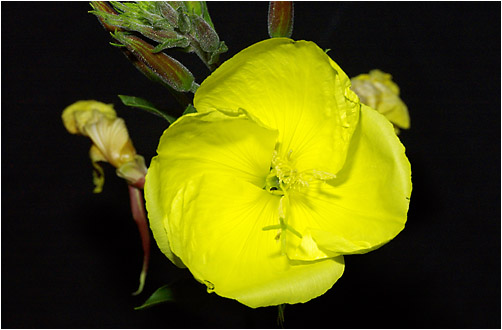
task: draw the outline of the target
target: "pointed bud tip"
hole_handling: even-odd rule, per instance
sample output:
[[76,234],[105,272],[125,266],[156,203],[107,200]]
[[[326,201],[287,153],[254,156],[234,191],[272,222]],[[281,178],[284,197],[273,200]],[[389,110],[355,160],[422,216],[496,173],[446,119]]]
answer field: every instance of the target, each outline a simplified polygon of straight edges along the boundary
[[118,32],[118,33],[113,34],[114,38],[127,47],[127,49],[145,65],[149,68],[150,74],[154,74],[160,79],[175,90],[181,92],[187,92],[191,90],[194,78],[191,72],[182,64],[173,58],[162,52],[154,53],[155,48],[141,38],[123,33]]

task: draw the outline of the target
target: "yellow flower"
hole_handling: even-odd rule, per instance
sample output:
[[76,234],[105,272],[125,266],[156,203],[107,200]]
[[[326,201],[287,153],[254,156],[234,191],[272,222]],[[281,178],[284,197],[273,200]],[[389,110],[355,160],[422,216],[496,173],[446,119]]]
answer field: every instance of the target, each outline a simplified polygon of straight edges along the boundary
[[315,43],[281,38],[275,38],[260,42],[242,51],[220,67],[202,83],[195,95],[194,104],[198,113],[183,116],[164,132],[146,178],[145,194],[150,225],[160,249],[178,266],[186,266],[197,280],[206,284],[209,290],[252,307],[305,302],[326,292],[344,272],[344,254],[364,253],[382,246],[396,236],[404,228],[411,191],[410,166],[402,146],[388,121],[374,110],[359,103],[358,97],[350,90],[350,79]]
[[128,133],[124,120],[117,117],[112,105],[108,105],[97,101],[90,100],[88,101],[79,101],[67,107],[63,112],[62,116],[63,122],[69,133],[83,135],[89,137],[93,143],[89,153],[94,169],[94,182],[96,186],[94,192],[97,193],[101,192],[104,181],[104,173],[98,162],[108,162],[117,168],[117,175],[125,179],[130,183],[142,187],[146,172],[146,168],[143,157],[137,154]]
[[367,74],[361,74],[351,79],[352,86],[352,90],[359,96],[361,103],[365,104],[380,112],[392,123],[396,126],[396,131],[400,131],[397,128],[408,129],[410,126],[410,120],[407,105],[399,98],[400,91],[398,85],[393,82],[391,75],[376,69]]

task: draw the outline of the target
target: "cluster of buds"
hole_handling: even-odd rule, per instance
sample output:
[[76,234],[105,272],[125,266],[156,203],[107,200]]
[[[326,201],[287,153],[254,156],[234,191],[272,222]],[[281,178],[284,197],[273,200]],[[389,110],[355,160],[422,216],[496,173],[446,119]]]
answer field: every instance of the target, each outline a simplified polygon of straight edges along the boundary
[[376,110],[386,117],[394,126],[396,133],[400,133],[400,129],[409,129],[410,125],[410,119],[408,109],[406,105],[400,97],[400,90],[398,86],[392,79],[391,75],[376,69],[366,74],[359,75],[351,79],[351,88],[358,96],[361,102]]
[[[167,49],[176,49],[185,52],[194,52],[211,71],[215,69],[219,60],[219,55],[227,51],[226,45],[219,37],[210,18],[206,3],[202,1],[161,1],[155,2],[143,1],[124,3],[111,1],[109,5],[107,2],[90,2],[93,9],[91,13],[97,16],[102,24],[120,44],[113,44],[120,47],[124,47],[129,51],[125,54],[145,75],[154,80],[164,83],[178,92],[194,91],[197,86],[190,71],[170,56],[161,52]],[[157,43],[154,47],[150,42]],[[143,38],[148,39],[148,43]]]
[[124,120],[116,115],[112,105],[105,104],[100,102],[90,100],[88,101],[79,101],[69,106],[63,111],[62,118],[65,127],[69,133],[81,135],[89,137],[93,143],[90,149],[89,153],[94,170],[93,177],[95,186],[94,193],[101,193],[104,182],[104,171],[98,162],[108,162],[116,168],[117,175],[127,181],[129,185],[142,189],[144,185],[144,180],[147,170],[143,156],[137,154],[128,133]]

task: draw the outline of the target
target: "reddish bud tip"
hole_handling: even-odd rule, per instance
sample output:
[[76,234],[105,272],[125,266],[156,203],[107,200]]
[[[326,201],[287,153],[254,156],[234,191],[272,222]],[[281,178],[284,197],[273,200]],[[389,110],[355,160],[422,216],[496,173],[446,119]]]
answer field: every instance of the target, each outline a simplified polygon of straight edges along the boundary
[[292,1],[270,1],[269,7],[268,20],[268,30],[270,38],[279,37],[285,37],[289,38],[292,34],[293,26],[294,6]]
[[157,77],[177,91],[186,92],[191,90],[194,78],[191,72],[179,62],[173,58],[162,52],[157,53],[153,53],[154,47],[140,38],[135,36],[122,33],[115,33],[114,37],[124,45],[126,46],[129,51],[151,70],[151,73],[155,74]]

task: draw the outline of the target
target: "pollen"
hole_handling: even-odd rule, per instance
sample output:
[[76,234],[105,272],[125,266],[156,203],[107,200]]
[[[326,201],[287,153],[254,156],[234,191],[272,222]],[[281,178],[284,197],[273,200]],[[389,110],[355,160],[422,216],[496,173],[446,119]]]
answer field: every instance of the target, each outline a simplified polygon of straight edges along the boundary
[[273,194],[283,196],[285,192],[298,186],[305,186],[306,182],[304,183],[298,171],[294,167],[291,161],[292,150],[289,151],[285,158],[278,157],[278,153],[275,149],[272,159],[269,174],[266,179],[266,190]]
[[336,175],[325,171],[313,169],[311,170],[298,171],[294,166],[292,159],[293,150],[289,150],[288,154],[282,158],[278,156],[278,153],[275,149],[272,159],[269,173],[265,181],[265,185],[264,189],[273,194],[276,195],[284,196],[287,191],[292,190],[296,190],[300,191],[303,189],[308,188],[310,183],[318,180],[324,182],[336,178]]

